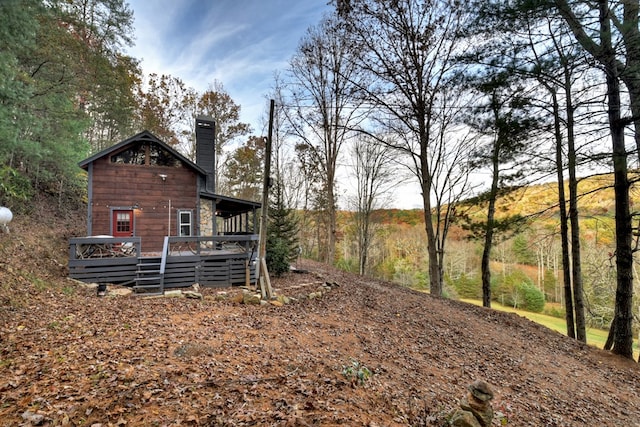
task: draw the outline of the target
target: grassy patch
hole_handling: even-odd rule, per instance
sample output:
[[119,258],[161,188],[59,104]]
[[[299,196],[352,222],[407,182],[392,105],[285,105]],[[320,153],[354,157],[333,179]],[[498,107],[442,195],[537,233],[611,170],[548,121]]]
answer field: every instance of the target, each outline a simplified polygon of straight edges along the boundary
[[[515,313],[532,321],[564,335],[567,333],[566,326],[566,320],[563,318],[559,318],[539,313],[534,313],[505,306],[492,301],[491,306],[492,309],[508,312]],[[587,328],[587,344],[603,349],[609,331],[591,328]],[[480,306],[483,304],[481,300],[462,299],[461,301]],[[637,342],[634,342],[634,359],[638,360],[639,351]]]

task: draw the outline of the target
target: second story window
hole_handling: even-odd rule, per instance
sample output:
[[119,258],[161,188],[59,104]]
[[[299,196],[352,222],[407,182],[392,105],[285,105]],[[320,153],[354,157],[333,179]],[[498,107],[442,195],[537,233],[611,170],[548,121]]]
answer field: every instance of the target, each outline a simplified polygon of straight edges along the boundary
[[159,145],[153,142],[138,141],[129,146],[128,148],[111,156],[111,163],[145,165],[171,167],[182,167],[182,162],[168,151]]

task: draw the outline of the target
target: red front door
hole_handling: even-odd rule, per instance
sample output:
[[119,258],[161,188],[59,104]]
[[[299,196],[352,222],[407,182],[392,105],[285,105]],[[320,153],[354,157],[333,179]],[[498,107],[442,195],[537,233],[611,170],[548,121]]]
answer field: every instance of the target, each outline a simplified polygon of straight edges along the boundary
[[133,210],[113,210],[112,227],[112,235],[115,237],[128,237],[133,236]]

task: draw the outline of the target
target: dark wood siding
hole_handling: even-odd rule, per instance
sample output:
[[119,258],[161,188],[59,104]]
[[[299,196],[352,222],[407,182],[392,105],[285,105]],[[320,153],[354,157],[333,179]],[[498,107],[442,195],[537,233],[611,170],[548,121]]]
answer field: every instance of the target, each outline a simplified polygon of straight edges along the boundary
[[[90,200],[92,213],[92,235],[111,234],[111,209],[138,207],[134,211],[134,235],[142,238],[142,251],[147,252],[161,251],[164,235],[177,235],[177,210],[193,210],[193,233],[196,234],[197,182],[197,174],[189,167],[168,167],[110,163],[109,155],[95,161],[93,165],[92,178],[92,200]],[[169,227],[169,207],[171,207],[171,219]],[[161,175],[166,175],[166,180],[161,179]]]

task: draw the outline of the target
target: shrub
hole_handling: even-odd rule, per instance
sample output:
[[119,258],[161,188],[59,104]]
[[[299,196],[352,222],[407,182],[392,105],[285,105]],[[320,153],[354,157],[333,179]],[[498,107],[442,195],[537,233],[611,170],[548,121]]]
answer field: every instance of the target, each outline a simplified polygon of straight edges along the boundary
[[534,312],[540,312],[544,309],[545,301],[544,293],[538,289],[526,275],[522,271],[516,270],[505,276],[498,277],[492,287],[492,299],[502,304]]
[[344,258],[340,258],[336,263],[336,267],[341,270],[353,273],[358,273],[359,268],[358,265],[357,260],[353,258],[346,259]]
[[265,259],[269,273],[274,275],[279,276],[289,271],[290,267],[289,256],[290,258],[290,251],[287,243],[285,240],[276,238],[270,238],[267,244],[268,248]]
[[521,264],[532,265],[536,265],[537,260],[536,255],[531,249],[528,241],[525,235],[519,234],[514,237],[512,244],[512,248],[517,262]]
[[554,317],[559,318],[563,318],[563,320],[566,316],[566,311],[563,307],[558,304],[545,304],[545,306],[544,311],[543,309],[544,314]]
[[469,275],[463,274],[455,279],[447,278],[446,283],[452,287],[460,298],[477,299],[482,298],[482,286],[480,277],[476,275]]
[[373,267],[373,276],[385,280],[392,281],[395,269],[395,264],[393,258],[389,257]]
[[518,286],[519,290],[522,294],[522,304],[520,308],[522,308],[528,311],[539,313],[543,311],[545,302],[544,294],[536,287],[532,284],[527,282],[523,282]]
[[0,205],[11,207],[14,213],[25,212],[29,204],[29,200],[33,197],[33,189],[31,183],[28,178],[15,169],[5,166],[0,169]]
[[395,269],[392,280],[397,283],[405,286],[409,287],[413,285],[414,273],[414,268],[411,262],[405,258],[395,259],[395,263],[394,265]]
[[523,272],[519,270],[515,270],[507,275],[498,275],[492,283],[492,299],[504,305],[510,306],[517,308],[522,306],[522,291],[520,287],[524,282],[533,285],[530,278]]
[[429,276],[427,272],[422,271],[418,271],[414,274],[413,283],[414,281],[413,288],[420,290],[424,290],[429,289],[430,285],[429,280]]

